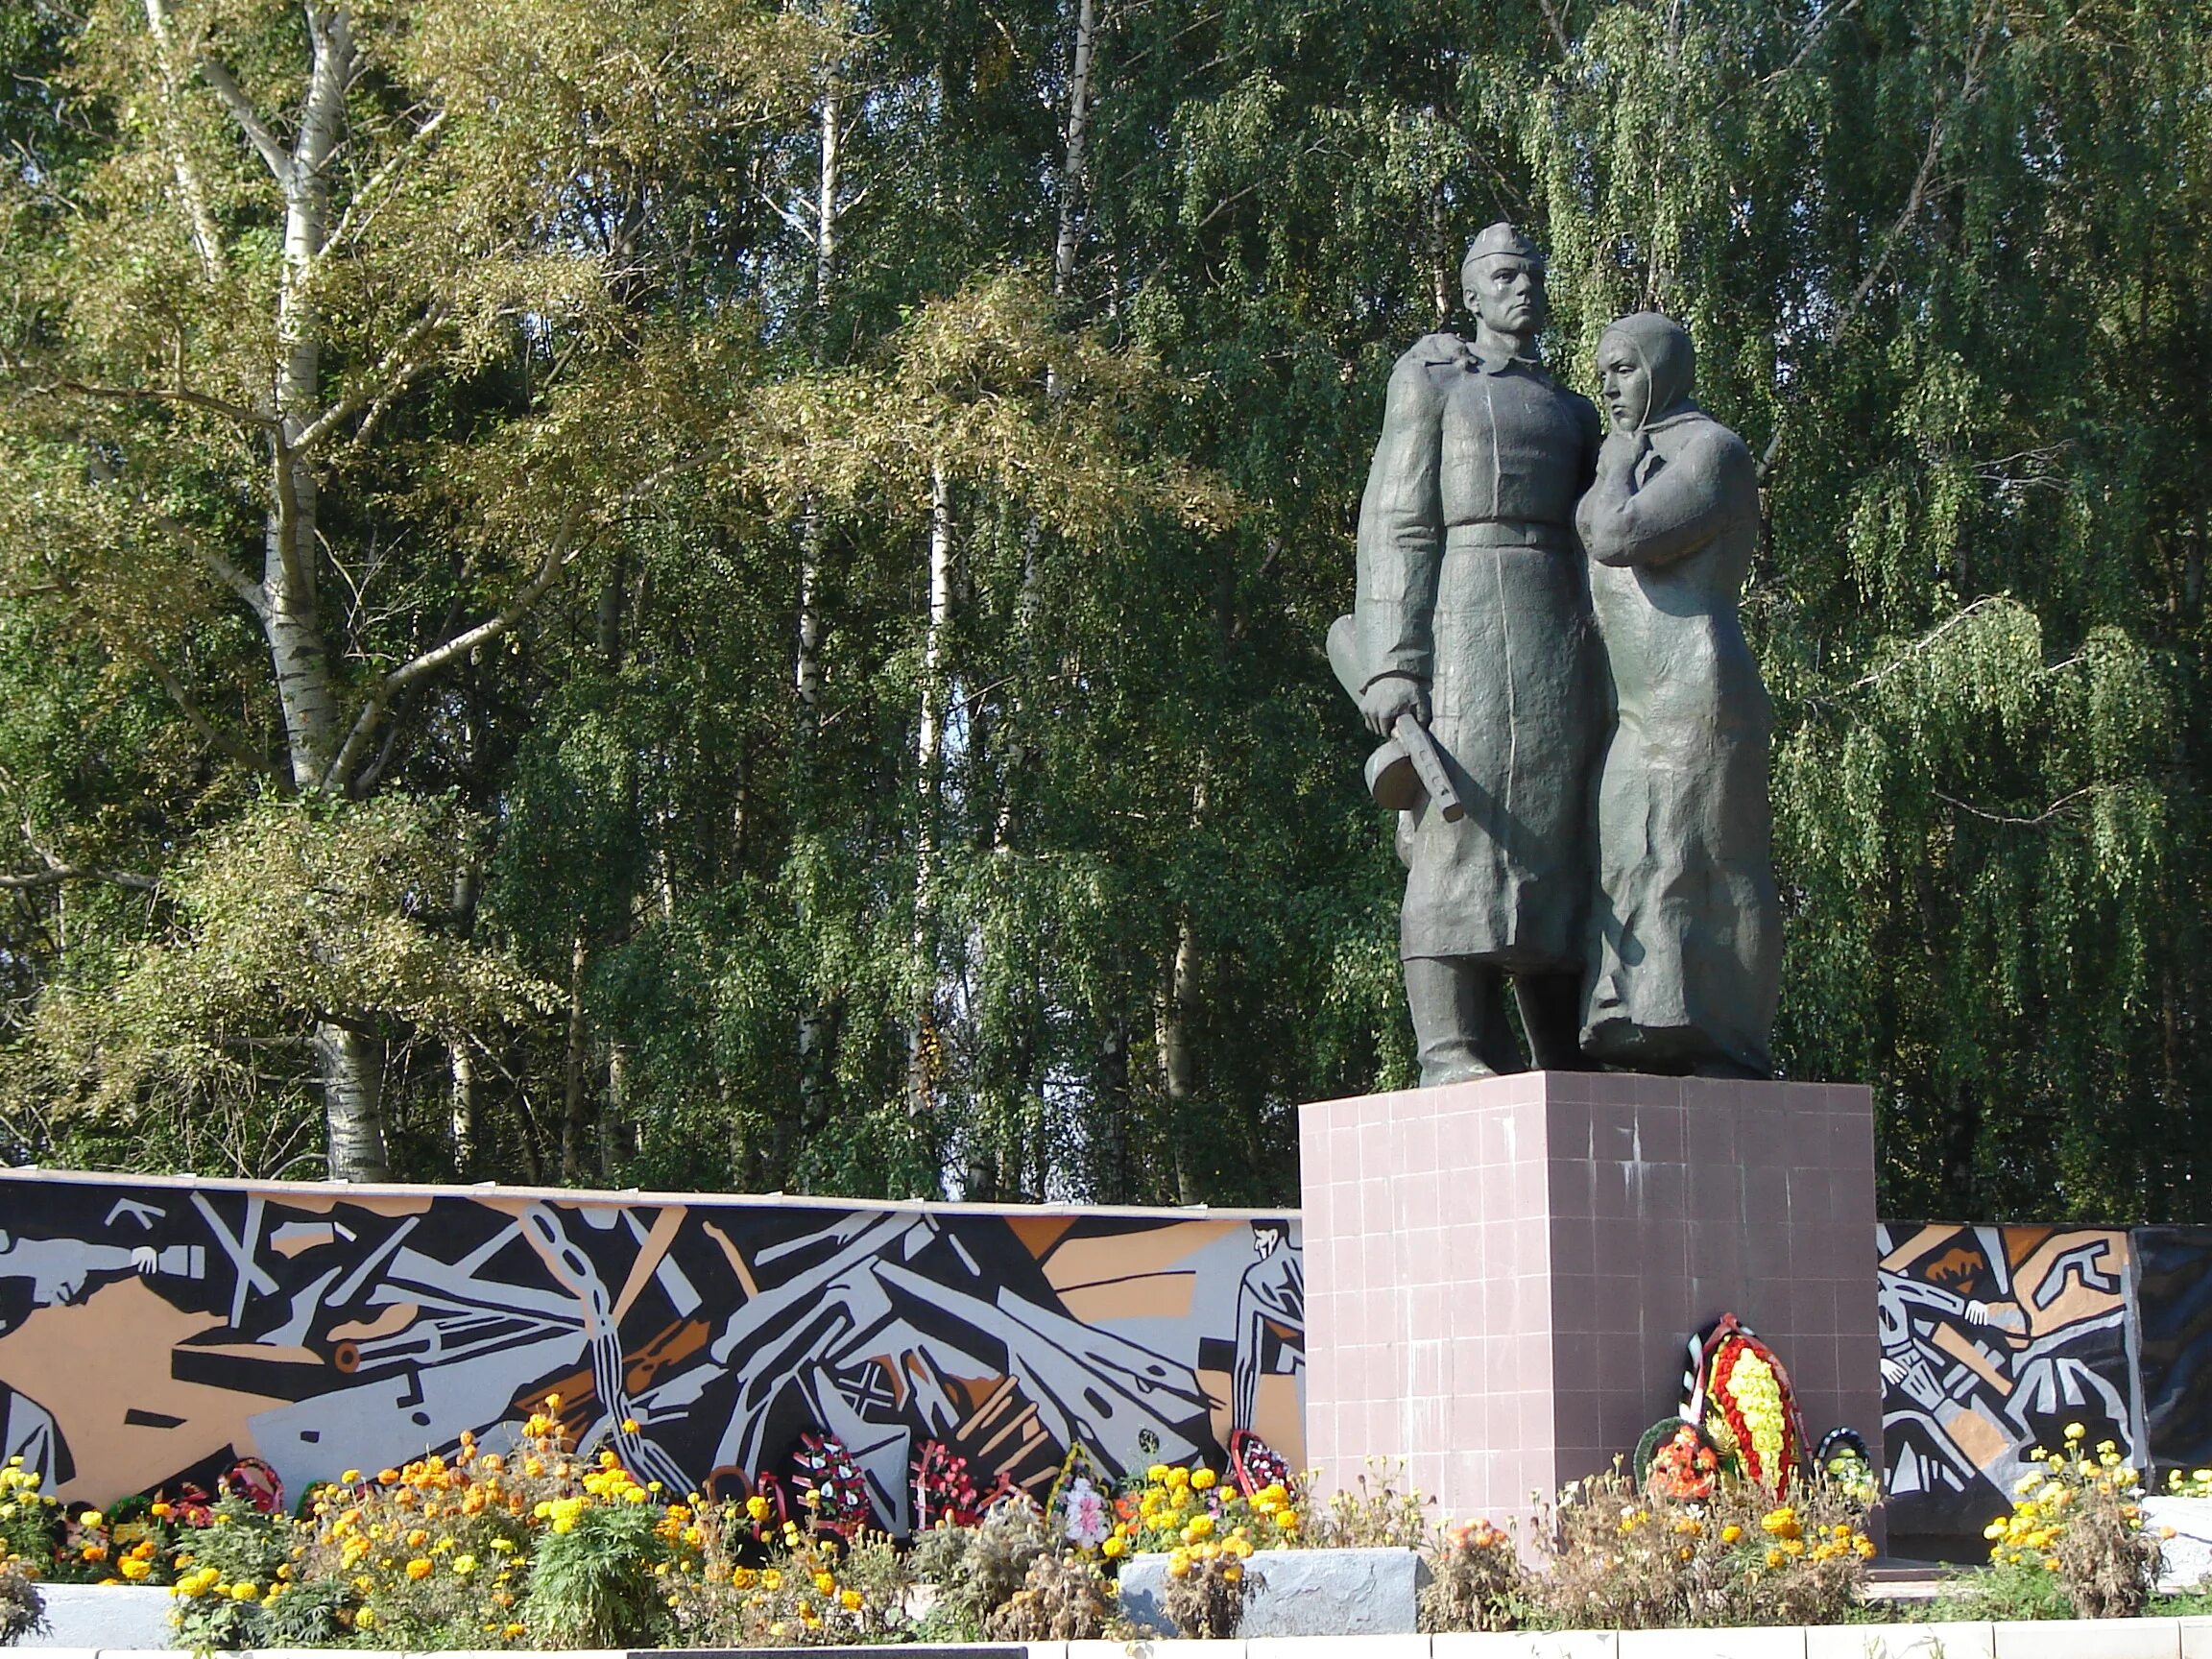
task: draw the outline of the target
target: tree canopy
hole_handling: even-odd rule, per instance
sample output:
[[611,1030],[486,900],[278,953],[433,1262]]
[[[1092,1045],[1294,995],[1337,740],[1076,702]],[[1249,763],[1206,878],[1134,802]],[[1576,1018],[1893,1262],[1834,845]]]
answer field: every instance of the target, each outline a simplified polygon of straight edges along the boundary
[[1887,1214],[2173,1220],[2212,1215],[2206,889],[2204,569],[2212,399],[2212,36],[2193,5],[1981,0],[644,0],[613,9],[565,0],[0,0],[0,1150],[93,1166],[1015,1198],[1281,1203],[1294,1194],[1297,1102],[1408,1083],[1388,825],[1359,793],[1360,733],[1320,649],[1351,589],[1351,532],[1390,362],[1415,335],[1456,321],[1458,252],[1483,224],[1511,217],[1550,249],[1554,370],[1585,388],[1601,327],[1624,309],[1667,309],[1696,338],[1703,401],[1761,456],[1765,536],[1743,610],[1778,709],[1774,799],[1789,942],[1779,1047],[1788,1074],[1875,1087]]

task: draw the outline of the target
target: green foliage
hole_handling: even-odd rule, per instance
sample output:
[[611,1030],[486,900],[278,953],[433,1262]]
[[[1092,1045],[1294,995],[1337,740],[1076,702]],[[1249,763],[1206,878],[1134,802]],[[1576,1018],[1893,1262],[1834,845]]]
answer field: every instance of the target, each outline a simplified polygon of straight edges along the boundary
[[1358,795],[1360,737],[1317,643],[1349,596],[1351,527],[1391,359],[1452,314],[1465,238],[1510,215],[1551,250],[1554,367],[1579,383],[1606,321],[1655,304],[1693,329],[1705,402],[1763,457],[1765,534],[1744,610],[1775,703],[1776,850],[1790,922],[1780,1047],[1789,1075],[1875,1084],[1889,1214],[2188,1219],[2202,1210],[2206,837],[2201,797],[2212,137],[2203,21],[2162,0],[2076,11],[1908,0],[1823,8],[1727,0],[1104,9],[1070,156],[1076,6],[665,0],[598,12],[563,0],[402,0],[344,13],[355,53],[316,252],[214,63],[280,147],[306,132],[328,9],[106,0],[86,13],[0,5],[0,120],[21,150],[0,185],[0,786],[12,846],[0,862],[0,1137],[12,1156],[260,1173],[312,1170],[325,1103],[368,1100],[399,1174],[829,1191],[1281,1204],[1293,1193],[1296,1102],[1409,1082],[1388,827]]
[[641,1505],[586,1507],[568,1531],[547,1529],[536,1539],[531,1551],[530,1588],[523,1603],[523,1621],[541,1645],[598,1648],[656,1646],[670,1620],[654,1566],[668,1559],[656,1531],[661,1518],[652,1507]]
[[[272,1597],[283,1598],[282,1580],[289,1577],[294,1528],[286,1516],[263,1514],[243,1497],[232,1495],[216,1500],[207,1525],[188,1534],[188,1549],[178,1556],[177,1597],[172,1617],[179,1646],[195,1649],[235,1650],[271,1646]],[[317,1627],[313,1619],[288,1623],[288,1628]]]

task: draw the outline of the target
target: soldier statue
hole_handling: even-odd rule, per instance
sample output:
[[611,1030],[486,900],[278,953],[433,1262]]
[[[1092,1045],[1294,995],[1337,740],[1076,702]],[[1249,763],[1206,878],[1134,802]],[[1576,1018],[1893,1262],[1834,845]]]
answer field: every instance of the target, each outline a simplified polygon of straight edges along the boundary
[[1601,671],[1584,560],[1573,527],[1575,503],[1592,482],[1602,431],[1595,404],[1553,381],[1535,355],[1546,316],[1545,264],[1537,249],[1510,224],[1493,225],[1473,242],[1460,273],[1475,337],[1432,333],[1396,362],[1358,525],[1356,611],[1331,631],[1331,659],[1371,732],[1389,739],[1368,767],[1377,800],[1402,808],[1396,845],[1409,874],[1401,915],[1400,955],[1425,1087],[1522,1070],[1503,998],[1509,977],[1536,1067],[1577,1070],[1591,878],[1587,789],[1604,725]]

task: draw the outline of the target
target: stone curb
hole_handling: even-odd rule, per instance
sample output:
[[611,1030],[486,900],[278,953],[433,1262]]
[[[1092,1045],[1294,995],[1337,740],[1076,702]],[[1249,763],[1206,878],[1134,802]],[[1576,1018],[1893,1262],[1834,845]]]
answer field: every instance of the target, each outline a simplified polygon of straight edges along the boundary
[[[2132,1621],[1870,1624],[1702,1630],[1252,1638],[1229,1641],[1092,1641],[1017,1645],[898,1645],[858,1647],[711,1649],[711,1659],[777,1659],[800,1651],[820,1659],[2212,1659],[2212,1617]],[[178,1659],[175,1649],[20,1647],[7,1650],[11,1659]],[[565,1659],[708,1659],[707,1650],[567,1650]],[[239,1659],[329,1659],[329,1649],[267,1650]],[[433,1659],[516,1659],[516,1655],[451,1650]],[[412,1659],[398,1652],[349,1650],[353,1659]]]

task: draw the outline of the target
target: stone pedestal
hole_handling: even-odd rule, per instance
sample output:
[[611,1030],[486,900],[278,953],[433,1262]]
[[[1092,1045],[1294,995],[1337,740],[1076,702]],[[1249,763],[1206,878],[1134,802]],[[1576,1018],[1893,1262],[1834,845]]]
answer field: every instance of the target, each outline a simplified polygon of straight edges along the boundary
[[1881,1455],[1882,1423],[1877,1331],[1872,1109],[1867,1088],[1537,1071],[1447,1087],[1310,1104],[1300,1110],[1308,1356],[1307,1450],[1326,1490],[1352,1485],[1371,1457],[1397,1460],[1447,1518],[1528,1519],[1532,1494],[1605,1468],[1679,1402],[1688,1334],[1731,1310],[1773,1346],[1794,1384],[1811,1437],[1846,1424]]

